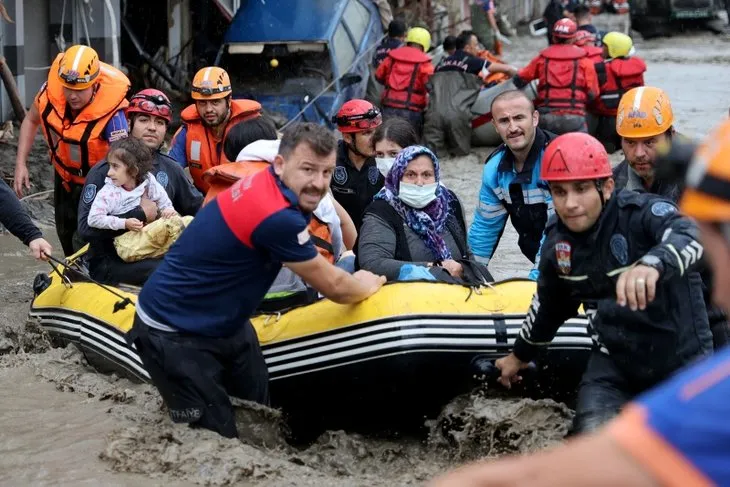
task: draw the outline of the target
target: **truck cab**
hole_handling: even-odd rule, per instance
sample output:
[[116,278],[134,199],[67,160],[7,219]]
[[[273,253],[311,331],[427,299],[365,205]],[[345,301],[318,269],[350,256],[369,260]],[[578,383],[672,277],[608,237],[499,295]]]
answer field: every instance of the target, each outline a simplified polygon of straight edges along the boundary
[[262,104],[266,113],[280,126],[291,120],[321,123],[333,127],[331,118],[346,100],[364,97],[375,45],[383,38],[383,30],[378,9],[372,0],[269,0],[265,2],[257,0],[247,2],[239,8],[226,33],[215,64],[226,69],[231,78],[234,98],[254,99]]

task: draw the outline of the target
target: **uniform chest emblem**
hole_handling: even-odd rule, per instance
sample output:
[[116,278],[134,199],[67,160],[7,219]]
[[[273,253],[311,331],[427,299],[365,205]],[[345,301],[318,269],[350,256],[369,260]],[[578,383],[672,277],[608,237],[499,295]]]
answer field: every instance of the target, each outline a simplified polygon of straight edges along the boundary
[[566,275],[570,273],[571,269],[571,258],[572,248],[570,243],[566,241],[560,241],[555,244],[555,249],[557,261],[560,272]]
[[620,265],[627,265],[628,261],[628,244],[626,239],[623,235],[619,234],[614,234],[610,240],[610,249],[612,254],[616,259]]
[[334,173],[333,178],[336,184],[343,185],[348,181],[348,176],[346,168],[342,166],[336,166]]
[[377,166],[370,166],[368,170],[368,179],[370,184],[372,185],[376,185],[379,175],[380,174],[378,169]]
[[169,178],[167,173],[164,171],[159,171],[156,176],[156,179],[159,184],[164,188],[166,188],[169,182]]

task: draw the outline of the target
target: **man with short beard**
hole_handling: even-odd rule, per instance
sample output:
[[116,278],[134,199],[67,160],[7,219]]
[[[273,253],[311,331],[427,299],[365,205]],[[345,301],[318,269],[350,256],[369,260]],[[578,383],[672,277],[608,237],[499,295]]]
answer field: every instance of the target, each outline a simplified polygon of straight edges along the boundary
[[[160,152],[172,115],[171,103],[164,93],[155,89],[145,89],[132,96],[126,114],[131,136],[140,139],[154,154],[152,173],[167,193],[176,211],[181,215],[195,215],[203,203],[203,196],[191,183],[178,163]],[[91,277],[105,283],[116,284],[148,277],[159,263],[159,259],[147,259],[132,263],[124,262],[117,254],[112,244],[111,239],[123,232],[94,228],[88,225],[88,215],[99,189],[103,187],[109,167],[106,159],[92,168],[87,176],[78,210],[78,231],[80,236],[90,244],[87,260]],[[157,219],[158,209],[156,204],[147,198],[142,198],[141,204],[124,215],[124,218],[135,218],[146,223],[150,223]]]
[[508,215],[519,236],[518,244],[523,254],[536,265],[530,272],[530,279],[537,279],[540,244],[548,217],[553,213],[552,200],[548,191],[538,183],[544,149],[556,135],[538,128],[539,116],[532,102],[524,93],[518,90],[511,90],[498,95],[491,104],[493,122],[504,143],[488,157],[484,168],[478,206],[469,233],[469,245],[477,260],[487,265],[493,255],[506,224]]
[[195,186],[205,195],[209,186],[203,179],[203,174],[212,167],[229,162],[223,152],[223,142],[228,131],[238,122],[260,116],[262,107],[257,101],[242,99],[232,100],[232,87],[228,73],[222,67],[204,67],[198,71],[193,79],[191,96],[196,102],[183,110],[181,114],[183,124],[174,136],[169,155],[183,167],[188,167]]
[[336,141],[331,131],[315,123],[296,123],[284,130],[277,154],[270,168],[239,180],[204,206],[168,252],[139,294],[133,327],[127,336],[134,343],[153,384],[159,389],[173,421],[213,430],[226,437],[237,437],[234,412],[228,395],[265,404],[269,401],[267,368],[255,332],[249,320],[284,265],[329,299],[340,304],[357,303],[372,295],[384,284],[386,278],[361,270],[351,275],[329,263],[316,249],[307,228],[311,215],[327,192],[335,168]]

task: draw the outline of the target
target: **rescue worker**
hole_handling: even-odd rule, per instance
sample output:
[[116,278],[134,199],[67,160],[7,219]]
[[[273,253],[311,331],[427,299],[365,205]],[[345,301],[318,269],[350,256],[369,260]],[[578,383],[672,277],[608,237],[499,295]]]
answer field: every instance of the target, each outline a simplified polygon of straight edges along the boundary
[[595,68],[600,86],[600,96],[589,107],[589,125],[591,134],[600,140],[608,152],[612,153],[619,149],[621,142],[620,138],[616,131],[616,118],[619,102],[624,94],[633,88],[644,86],[644,74],[647,68],[645,62],[639,57],[632,55],[633,49],[632,39],[627,35],[617,32],[609,32],[604,37],[602,43],[602,53],[604,60],[595,64]]
[[[617,188],[650,192],[677,203],[682,190],[681,185],[667,178],[658,177],[656,169],[660,148],[669,144],[675,135],[673,126],[674,120],[670,99],[664,91],[654,87],[647,86],[629,90],[620,100],[618,111],[623,114],[620,126],[616,126],[616,130],[621,134],[621,147],[626,157],[613,171],[613,177]],[[701,272],[709,322],[713,337],[715,348],[719,348],[728,342],[727,316],[711,302],[712,286],[712,276],[709,268],[703,263]]]
[[384,117],[401,117],[409,121],[420,136],[423,124],[423,113],[427,106],[428,96],[426,85],[434,70],[430,57],[425,53],[430,49],[431,37],[426,29],[419,27],[409,29],[406,40],[406,46],[400,47],[389,52],[387,57],[380,65],[375,74],[376,80],[384,85],[381,101]]
[[471,107],[476,100],[483,85],[482,81],[493,72],[505,72],[514,75],[517,70],[513,67],[480,59],[477,55],[479,51],[477,38],[472,31],[464,31],[456,38],[456,51],[441,62],[428,83],[429,97],[428,108],[425,113],[423,135],[424,143],[441,157],[448,151],[452,155],[462,156],[471,153],[472,121]]
[[374,104],[380,104],[383,88],[381,84],[375,79],[375,74],[377,69],[382,62],[388,55],[391,50],[401,47],[405,41],[406,33],[406,26],[401,20],[394,20],[389,23],[387,35],[381,42],[376,49],[373,57],[372,66],[369,73],[365,99]]
[[452,35],[448,35],[444,40],[442,44],[443,50],[447,57],[453,55],[457,48],[456,45],[456,37]]
[[52,246],[44,239],[41,231],[33,222],[30,216],[19,200],[17,196],[4,180],[0,179],[0,223],[11,233],[25,245],[28,246],[32,256],[39,260],[48,260],[47,256],[52,254]]
[[[730,348],[726,348],[711,358],[686,369],[658,387],[641,396],[625,407],[620,416],[600,431],[534,454],[491,459],[460,468],[428,484],[429,487],[493,487],[509,485],[588,487],[612,485],[626,487],[725,485],[730,477],[729,455],[730,435],[726,419],[730,414],[730,376],[726,373],[730,365]],[[680,211],[698,222],[704,249],[716,274],[714,299],[726,312],[730,312],[730,181],[727,162],[730,155],[730,122],[726,121],[710,135],[691,164],[687,176],[687,189],[681,200]]]
[[[172,106],[167,96],[161,91],[154,89],[144,89],[132,96],[126,110],[126,114],[131,136],[140,140],[154,152],[152,173],[165,190],[178,213],[183,216],[196,214],[203,201],[203,196],[191,183],[178,163],[160,151],[172,118]],[[132,263],[124,262],[118,255],[113,244],[113,238],[125,232],[94,228],[88,225],[88,214],[99,190],[103,187],[109,168],[107,161],[103,160],[92,168],[87,176],[78,210],[78,231],[80,236],[90,244],[85,258],[91,277],[100,282],[115,284],[133,281],[148,277],[159,263],[159,259],[147,259]],[[148,224],[157,219],[158,211],[157,205],[148,198],[142,198],[141,205],[126,213],[122,218],[135,218]]]
[[586,31],[594,35],[596,40],[600,42],[601,40],[601,34],[598,30],[592,23],[592,14],[589,6],[584,3],[580,3],[574,7],[572,12],[576,22],[578,31]]
[[375,71],[383,60],[388,56],[389,52],[402,46],[406,38],[406,27],[405,23],[399,20],[392,20],[388,26],[387,37],[384,38],[376,49],[373,57],[372,66]]
[[384,185],[384,179],[377,167],[372,139],[375,129],[382,124],[382,116],[377,107],[364,100],[354,99],[343,104],[333,121],[342,135],[342,140],[338,142],[336,165],[330,186],[334,197],[351,217],[358,232],[362,223],[362,216],[365,209]]
[[470,247],[477,261],[487,266],[494,253],[509,217],[519,236],[518,244],[524,256],[536,265],[528,275],[533,280],[537,279],[541,239],[549,216],[554,212],[551,194],[541,186],[540,177],[545,146],[557,136],[538,127],[539,115],[532,102],[521,90],[510,90],[498,95],[492,103],[493,123],[503,142],[487,159],[484,167],[478,203],[468,238]]
[[595,64],[603,61],[603,48],[595,45],[595,36],[589,32],[584,30],[578,30],[573,44],[582,48],[586,51],[589,60]]
[[554,25],[553,36],[555,44],[545,49],[524,68],[519,71],[514,79],[515,85],[519,89],[535,79],[539,79],[535,103],[540,113],[540,127],[558,134],[573,132],[587,132],[586,119],[586,105],[593,101],[599,94],[599,88],[595,70],[585,51],[581,48],[572,44],[576,34],[577,27],[574,21],[563,18]]
[[493,0],[473,0],[470,7],[472,28],[484,48],[498,55],[501,54],[497,51],[499,29],[497,24],[496,15],[496,8]]
[[316,251],[307,228],[309,216],[327,193],[330,179],[335,167],[336,145],[334,135],[323,126],[311,123],[297,123],[287,127],[282,136],[278,153],[271,168],[237,182],[203,207],[166,255],[139,294],[133,326],[126,337],[134,344],[153,383],[160,392],[173,421],[211,430],[230,438],[238,436],[230,396],[265,404],[269,403],[268,372],[255,331],[249,319],[284,265],[332,301],[344,304],[360,302],[375,293],[386,280],[364,270],[349,274],[331,264]]
[[262,107],[257,101],[242,99],[232,99],[232,87],[228,73],[222,67],[204,67],[195,74],[192,84],[191,95],[195,102],[184,109],[181,114],[182,124],[173,138],[169,155],[183,167],[188,167],[195,186],[203,193],[207,192],[208,186],[203,179],[203,174],[212,167],[229,162],[222,150],[223,143],[225,136],[232,126],[241,121],[260,116]]
[[570,15],[570,9],[572,8],[572,4],[571,0],[550,0],[543,12],[543,19],[546,24],[546,34],[549,46],[554,43],[553,33],[555,25],[561,19]]
[[116,68],[100,61],[96,51],[85,45],[74,45],[56,56],[49,71],[47,82],[43,84],[21,125],[18,143],[14,181],[14,190],[19,197],[31,187],[26,159],[30,153],[39,125],[49,147],[49,155],[55,170],[54,179],[54,201],[56,230],[65,256],[69,256],[84,245],[77,233],[77,214],[82,187],[89,170],[105,157],[110,143],[128,135],[128,127],[124,112],[128,103],[126,98],[130,85],[128,78]]
[[507,387],[518,378],[519,371],[534,359],[541,346],[549,344],[560,325],[577,314],[579,306],[583,305],[595,346],[579,387],[573,427],[573,433],[592,432],[612,418],[634,396],[651,388],[697,358],[712,352],[712,342],[698,269],[703,249],[697,238],[697,229],[692,220],[679,214],[674,203],[652,194],[616,189],[607,153],[599,141],[587,134],[573,133],[556,138],[546,149],[540,177],[549,184],[558,218],[548,223],[539,268],[537,291],[512,352],[495,363],[501,370],[500,381]]

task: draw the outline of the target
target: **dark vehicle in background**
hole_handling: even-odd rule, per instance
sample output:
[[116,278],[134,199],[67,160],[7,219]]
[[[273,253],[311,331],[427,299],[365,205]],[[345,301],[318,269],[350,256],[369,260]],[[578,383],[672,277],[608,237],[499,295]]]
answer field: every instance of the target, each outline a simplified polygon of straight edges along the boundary
[[724,7],[723,0],[630,0],[631,27],[642,34],[643,39],[667,35],[687,29],[707,29],[719,32],[723,30],[723,22],[718,19],[717,12]]
[[250,0],[240,7],[227,30],[215,63],[228,71],[232,81],[234,98],[247,98],[259,101],[279,126],[295,118],[301,121],[324,123],[331,127],[331,118],[346,100],[364,97],[374,47],[384,35],[378,10],[372,0]]

